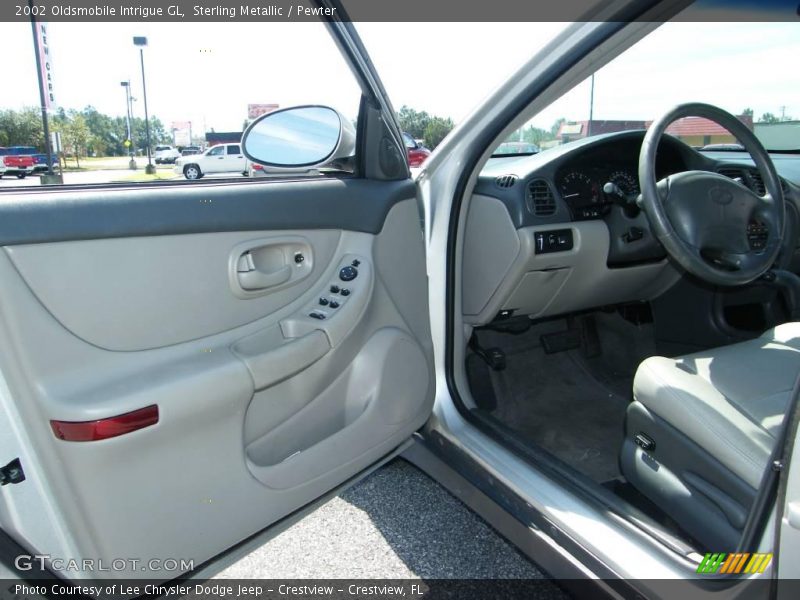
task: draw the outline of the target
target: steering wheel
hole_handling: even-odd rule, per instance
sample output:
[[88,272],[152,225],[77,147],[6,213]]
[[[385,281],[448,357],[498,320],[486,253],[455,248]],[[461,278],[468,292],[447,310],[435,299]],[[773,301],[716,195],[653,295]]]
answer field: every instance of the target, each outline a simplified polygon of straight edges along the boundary
[[[640,206],[645,212],[652,230],[669,255],[686,271],[709,283],[725,286],[735,286],[749,283],[765,273],[772,266],[781,250],[785,219],[785,208],[780,181],[768,153],[752,132],[738,119],[726,111],[711,105],[699,103],[686,103],[673,108],[653,123],[645,135],[639,158]],[[656,181],[656,155],[660,140],[671,123],[686,116],[703,117],[719,124],[733,134],[750,154],[764,182],[766,193],[762,198],[742,183],[713,172],[693,170],[678,173]]]

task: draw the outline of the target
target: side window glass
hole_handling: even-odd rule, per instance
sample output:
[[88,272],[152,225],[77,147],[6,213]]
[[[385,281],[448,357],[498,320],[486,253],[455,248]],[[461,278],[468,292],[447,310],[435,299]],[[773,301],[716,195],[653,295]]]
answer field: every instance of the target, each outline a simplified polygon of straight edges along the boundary
[[[325,24],[319,21],[289,22],[285,19],[243,21],[211,18],[194,21],[171,22],[53,21],[32,29],[30,20],[0,22],[0,153],[9,160],[0,159],[0,194],[12,188],[43,185],[39,176],[52,170],[55,177],[45,177],[47,185],[66,185],[192,184],[191,180],[240,179],[243,183],[264,177],[264,183],[287,177],[330,177],[351,173],[359,162],[354,155],[361,145],[355,143],[348,156],[312,169],[290,168],[291,158],[304,140],[290,139],[280,152],[286,167],[263,167],[245,158],[242,141],[244,131],[263,115],[309,103],[332,108],[354,129],[358,119],[362,90]],[[52,152],[48,161],[34,48],[44,48],[42,40],[34,38],[46,30],[46,51],[55,58],[48,68],[53,81],[45,102]],[[4,165],[21,165],[18,176]],[[289,53],[291,60],[274,60]]]

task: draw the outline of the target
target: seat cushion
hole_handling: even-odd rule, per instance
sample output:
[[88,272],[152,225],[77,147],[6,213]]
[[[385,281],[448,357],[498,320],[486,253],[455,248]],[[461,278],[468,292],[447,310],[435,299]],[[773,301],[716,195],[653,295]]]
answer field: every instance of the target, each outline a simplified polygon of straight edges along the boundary
[[751,486],[757,489],[774,446],[800,369],[800,323],[788,323],[768,331],[756,339],[675,358],[651,357],[639,365],[634,382],[634,399],[716,458],[722,464]]

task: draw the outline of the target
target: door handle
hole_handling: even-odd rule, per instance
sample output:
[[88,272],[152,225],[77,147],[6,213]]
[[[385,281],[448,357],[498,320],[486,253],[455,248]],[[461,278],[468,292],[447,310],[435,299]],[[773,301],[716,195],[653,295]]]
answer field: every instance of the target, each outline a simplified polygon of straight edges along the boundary
[[291,278],[292,272],[291,266],[285,265],[274,270],[266,271],[256,266],[251,252],[249,251],[242,254],[238,260],[237,269],[237,276],[242,289],[251,291],[256,290],[261,290],[280,285],[286,282]]
[[235,246],[229,255],[228,264],[228,278],[233,294],[244,299],[257,297],[273,291],[283,289],[294,284],[308,276],[313,269],[314,262],[312,249],[307,239],[299,236],[277,236],[246,241]]
[[289,281],[292,273],[292,268],[287,265],[277,270],[269,272],[265,272],[255,269],[245,272],[238,272],[239,283],[244,290],[261,290],[279,285]]

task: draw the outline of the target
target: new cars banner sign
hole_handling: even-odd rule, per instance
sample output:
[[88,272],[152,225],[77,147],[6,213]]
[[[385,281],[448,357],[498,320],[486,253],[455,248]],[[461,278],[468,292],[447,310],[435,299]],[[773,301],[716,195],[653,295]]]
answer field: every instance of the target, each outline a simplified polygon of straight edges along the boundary
[[49,43],[49,24],[37,21],[34,24],[34,41],[38,46],[40,59],[41,79],[44,89],[44,107],[48,110],[55,108],[56,104],[54,91],[53,78],[52,53]]
[[44,87],[44,106],[48,111],[56,107],[56,100],[55,93],[53,89],[53,54],[50,48],[49,31],[49,25],[40,21],[35,21],[33,28],[34,43],[38,45],[39,49],[40,64],[42,83]]

